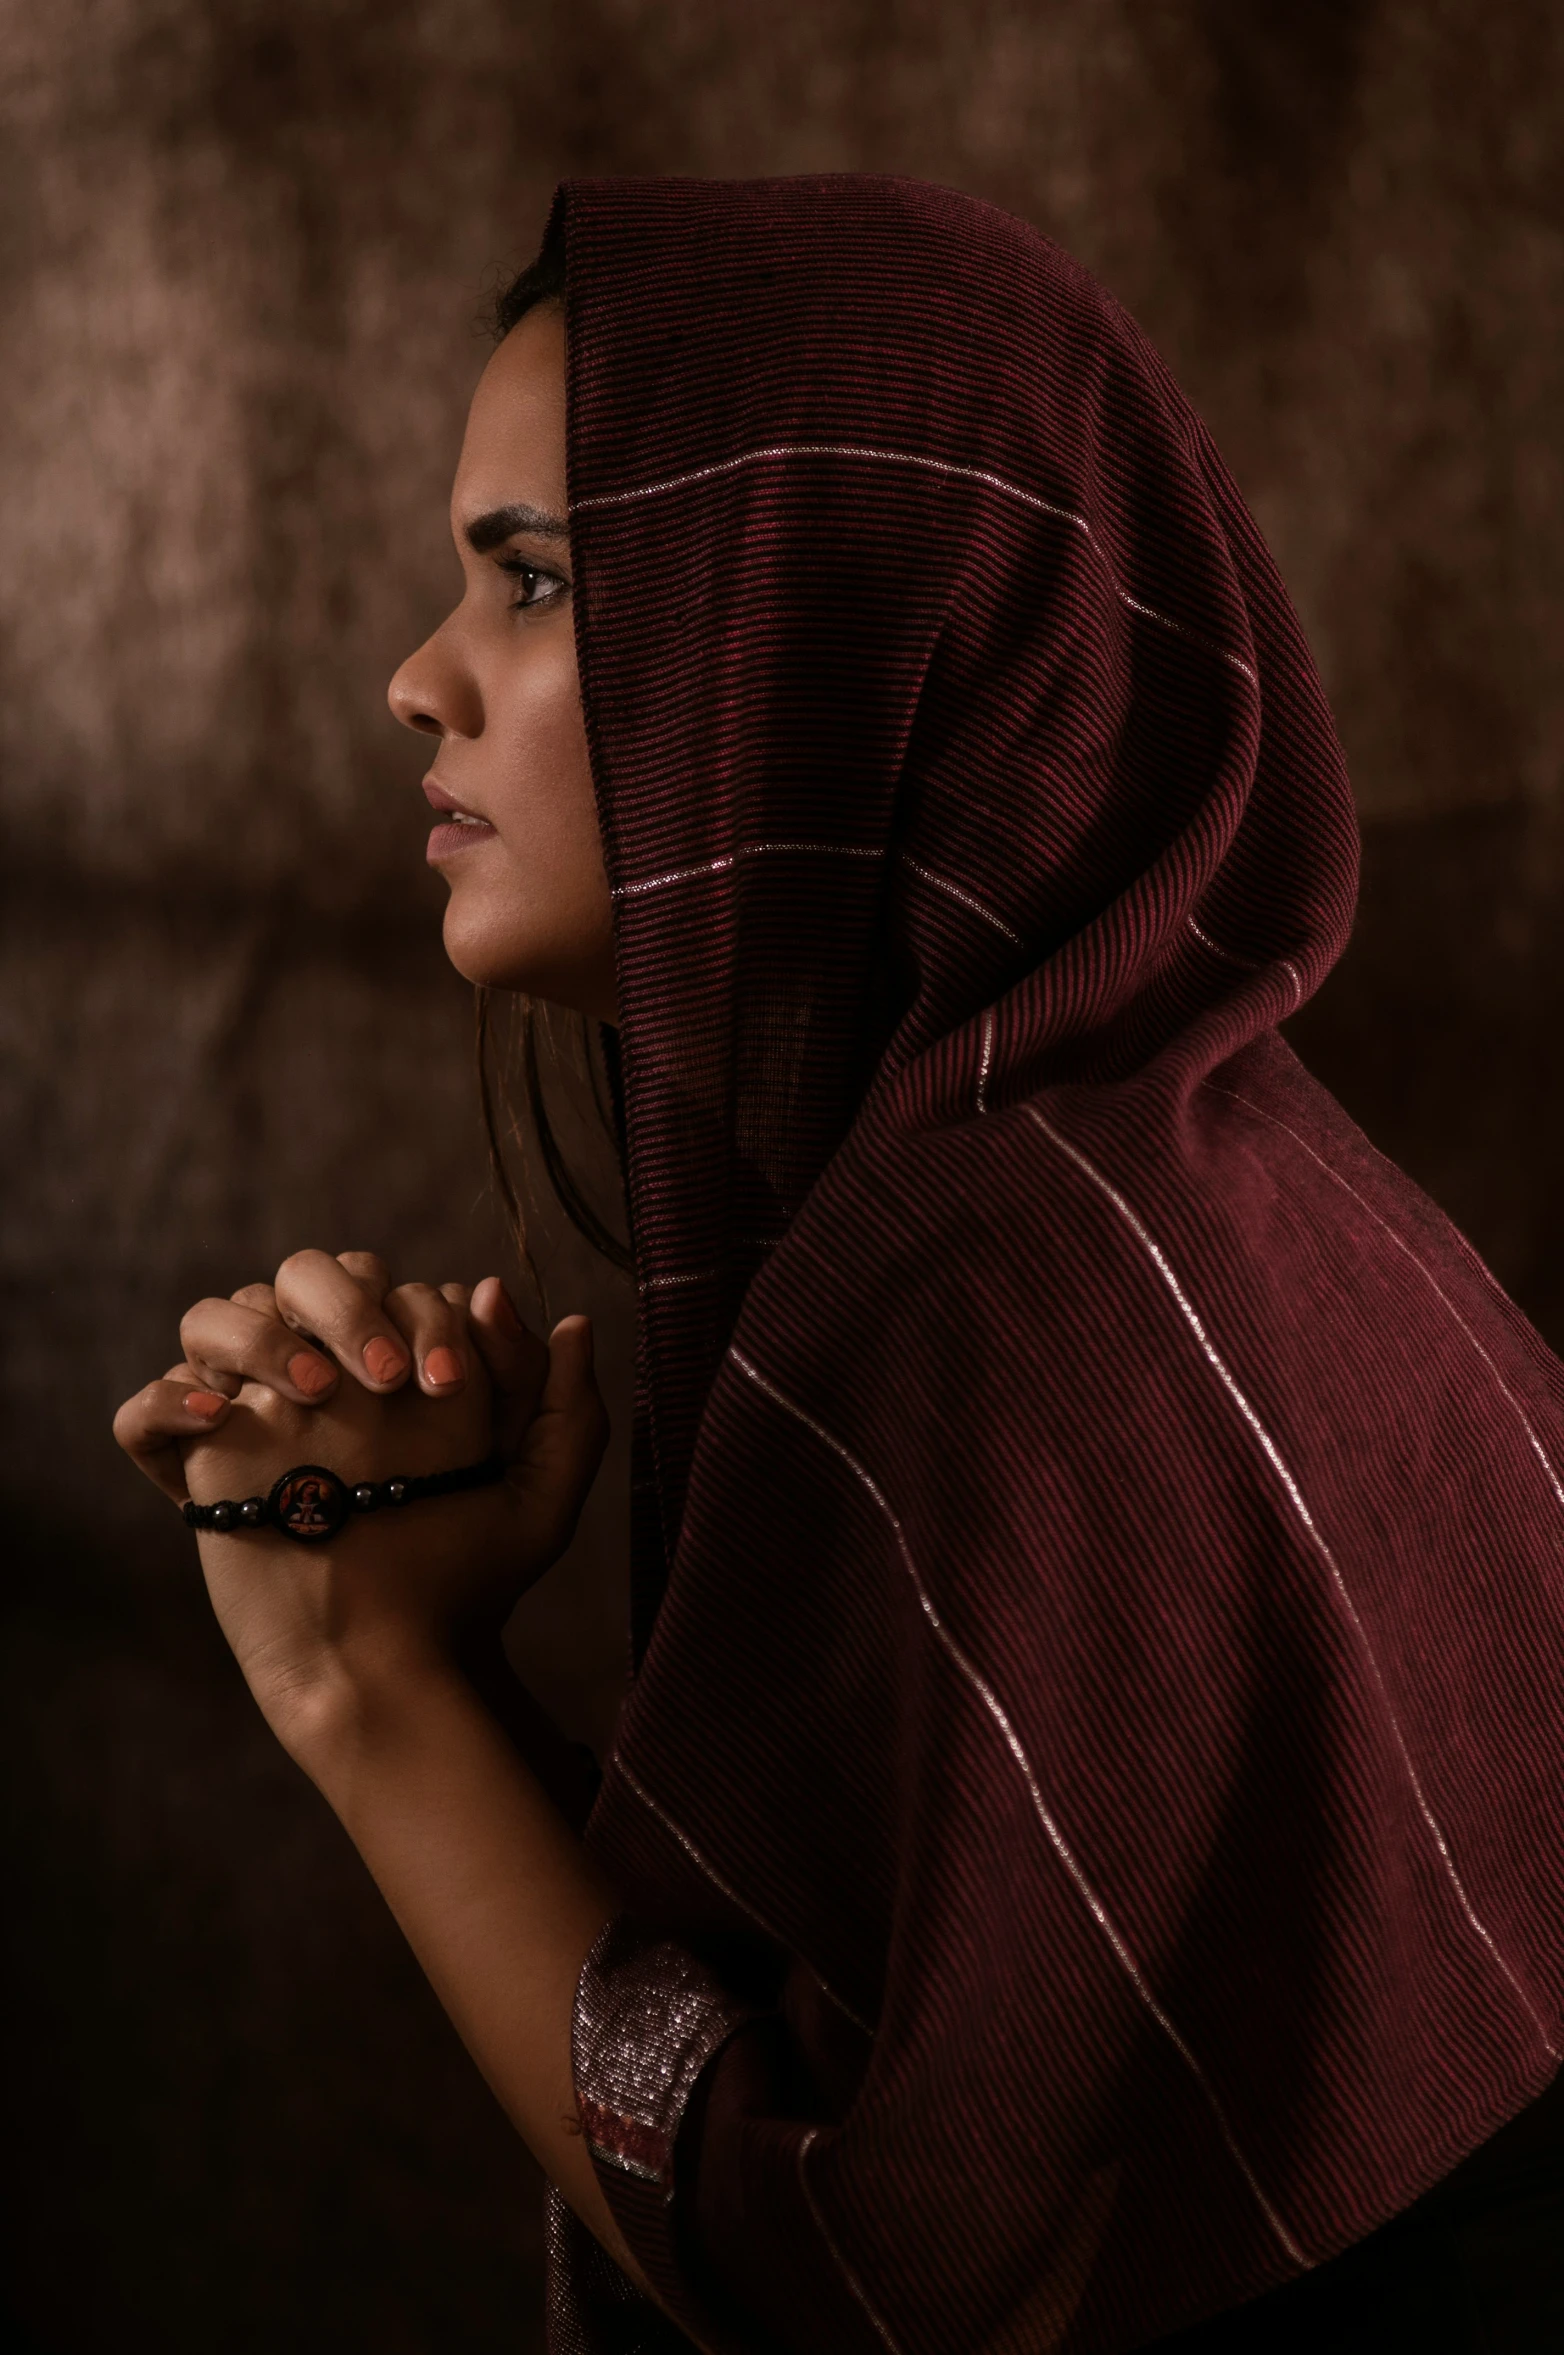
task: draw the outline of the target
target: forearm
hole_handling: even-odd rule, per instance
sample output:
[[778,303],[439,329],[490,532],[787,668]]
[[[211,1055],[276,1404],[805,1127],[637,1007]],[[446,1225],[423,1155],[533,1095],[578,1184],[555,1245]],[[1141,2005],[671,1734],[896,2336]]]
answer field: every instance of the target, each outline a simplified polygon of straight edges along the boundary
[[279,1732],[347,1829],[464,2042],[507,2113],[563,2196],[633,2279],[639,2276],[604,2200],[578,2124],[571,2069],[571,2023],[575,1988],[588,1950],[615,1909],[613,1897],[577,1839],[466,1678],[448,1664],[419,1661],[335,1679]]

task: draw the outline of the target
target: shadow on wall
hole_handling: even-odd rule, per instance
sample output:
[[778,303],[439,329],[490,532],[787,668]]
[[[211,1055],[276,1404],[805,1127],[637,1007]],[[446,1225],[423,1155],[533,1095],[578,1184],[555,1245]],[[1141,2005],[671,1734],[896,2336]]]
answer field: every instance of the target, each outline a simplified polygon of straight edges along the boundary
[[[117,1398],[170,1361],[179,1309],[311,1242],[379,1246],[401,1272],[474,1277],[501,1261],[472,1101],[468,996],[444,965],[420,857],[419,749],[383,719],[383,681],[441,613],[455,576],[442,517],[487,282],[528,256],[559,172],[896,169],[963,186],[1034,219],[1106,276],[1160,343],[1211,423],[1284,566],[1340,716],[1369,829],[1363,919],[1345,964],[1289,1033],[1378,1142],[1424,1179],[1555,1341],[1564,1341],[1558,959],[1564,509],[1559,350],[1534,327],[1561,307],[1560,12],[1438,0],[1411,12],[1350,0],[1265,12],[1228,0],[985,0],[974,14],[919,0],[809,0],[767,17],[714,0],[581,0],[572,8],[449,0],[389,13],[362,0],[72,0],[9,27],[0,270],[11,318],[0,619],[8,915],[0,953],[10,1208],[0,1249],[11,1348],[0,1447],[9,1537],[5,1665],[13,1903],[6,2013],[16,2172],[7,2273],[19,2339],[50,2355],[154,2336],[165,2354],[440,2355],[538,2343],[536,2182],[331,1820],[258,1723],[203,1605],[182,1531],[114,1456],[106,1426]],[[567,1724],[602,1738],[618,1685],[624,1525],[621,1453],[570,1556],[528,1605],[517,1648]],[[622,1442],[629,1347],[624,1295],[583,1257],[567,1262],[560,1295],[595,1309]]]

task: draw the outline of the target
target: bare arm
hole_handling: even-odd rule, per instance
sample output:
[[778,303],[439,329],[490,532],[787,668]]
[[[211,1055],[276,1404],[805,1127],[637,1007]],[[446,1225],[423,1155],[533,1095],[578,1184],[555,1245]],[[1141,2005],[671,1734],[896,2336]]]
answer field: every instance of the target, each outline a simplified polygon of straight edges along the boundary
[[288,1748],[341,1819],[463,2041],[504,2109],[562,2195],[632,2279],[640,2275],[604,2200],[578,2124],[571,2069],[571,2017],[576,1984],[587,1953],[616,1906],[580,1844],[466,1679],[448,1664],[432,1660],[392,1667],[314,1694],[308,1708],[280,1728]]
[[600,1460],[607,1432],[584,1319],[565,1320],[546,1349],[522,1328],[499,1284],[394,1287],[372,1255],[301,1253],[266,1284],[193,1308],[180,1332],[186,1359],[120,1409],[115,1435],[170,1498],[261,1495],[288,1465],[321,1461],[349,1482],[473,1463],[499,1444],[513,1459],[503,1483],[352,1523],[320,1546],[297,1546],[266,1530],[201,1533],[200,1555],[213,1607],[268,1724],[339,1815],[491,2089],[565,2198],[639,2287],[646,2287],[605,2203],[578,2124],[572,2078],[571,2023],[576,1982],[591,1944],[615,1910],[613,1895],[461,1663],[494,1656],[509,1608],[565,1547]]

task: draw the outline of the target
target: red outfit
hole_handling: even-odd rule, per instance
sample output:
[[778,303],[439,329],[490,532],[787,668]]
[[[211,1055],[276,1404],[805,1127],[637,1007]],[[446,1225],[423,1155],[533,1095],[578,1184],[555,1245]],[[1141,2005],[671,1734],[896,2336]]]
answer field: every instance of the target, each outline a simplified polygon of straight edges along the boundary
[[[966,198],[905,182],[835,177],[752,183],[584,182],[566,189],[572,529],[583,689],[616,908],[631,1209],[641,1300],[635,1563],[639,1667],[589,1837],[627,1906],[586,1969],[577,2015],[577,2092],[605,2191],[649,2277],[708,2346],[885,2355],[1112,2355],[1299,2276],[1402,2210],[1551,2080],[1564,2032],[1564,1373],[1441,1215],[1367,1143],[1276,1035],[1342,949],[1354,904],[1356,831],[1332,720],[1275,568],[1204,430],[1137,329],[1091,277],[1025,226]],[[677,2345],[678,2336],[558,2214],[557,2349]]]

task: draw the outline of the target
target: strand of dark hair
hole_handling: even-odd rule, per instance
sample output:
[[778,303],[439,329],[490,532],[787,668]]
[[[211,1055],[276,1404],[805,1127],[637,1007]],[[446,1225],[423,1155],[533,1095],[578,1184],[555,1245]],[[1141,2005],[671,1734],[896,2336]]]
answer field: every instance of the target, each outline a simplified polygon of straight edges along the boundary
[[[528,1122],[543,1170],[566,1218],[596,1252],[621,1272],[633,1272],[633,1257],[627,1245],[613,1232],[585,1192],[561,1146],[548,1106],[539,1053],[537,1010],[529,997],[519,1000],[520,1070]],[[491,1171],[519,1256],[546,1317],[549,1313],[546,1287],[529,1245],[526,1215],[511,1170],[505,1139],[518,1133],[509,1101],[503,1062],[495,1048],[489,990],[475,988],[475,1054],[480,1105]],[[622,1167],[622,1140],[612,1101],[606,1099],[599,1073],[590,1020],[580,1016],[580,1044],[589,1079],[592,1101]]]
[[546,1289],[529,1246],[526,1218],[509,1167],[500,1132],[495,1087],[490,1070],[490,990],[478,984],[474,989],[474,1056],[482,1122],[486,1141],[491,1178],[501,1200],[512,1240],[527,1277],[539,1301],[546,1324],[550,1321]]
[[566,284],[564,240],[557,219],[551,222],[540,253],[501,290],[493,304],[491,328],[497,342],[503,339],[532,308],[549,301],[564,301]]
[[[550,1118],[538,1057],[538,1023],[532,1002],[524,999],[521,1011],[521,1056],[528,1111],[543,1165],[553,1190],[572,1226],[609,1262],[626,1274],[633,1270],[632,1254],[602,1219],[582,1189],[558,1141]],[[593,1060],[589,1018],[580,1016],[580,1045],[590,1071]],[[594,1084],[593,1103],[601,1107],[601,1099]]]

